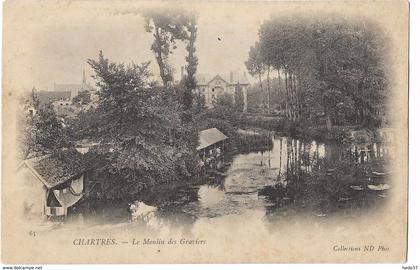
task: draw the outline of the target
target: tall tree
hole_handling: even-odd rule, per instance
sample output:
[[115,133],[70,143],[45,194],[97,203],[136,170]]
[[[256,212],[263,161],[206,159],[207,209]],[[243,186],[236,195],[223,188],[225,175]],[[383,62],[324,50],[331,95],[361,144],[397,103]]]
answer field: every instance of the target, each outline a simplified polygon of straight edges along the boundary
[[183,41],[189,37],[185,28],[185,19],[184,12],[172,9],[170,10],[164,10],[160,9],[158,10],[150,10],[144,14],[146,22],[145,27],[146,32],[152,33],[154,39],[151,48],[155,55],[156,60],[158,64],[161,78],[165,89],[168,90],[171,88],[171,84],[173,80],[173,72],[169,62],[169,56],[176,47],[176,41],[178,40]]
[[[262,78],[263,75],[267,69],[267,66],[264,64],[263,59],[261,55],[261,50],[260,45],[257,41],[254,46],[250,47],[248,60],[245,63],[245,64],[250,75],[254,77],[258,77],[262,96],[264,96],[264,91],[263,87]],[[264,102],[264,98],[262,98],[262,103],[263,107],[265,107]]]
[[187,38],[187,44],[186,48],[187,52],[186,61],[187,62],[186,71],[187,73],[185,81],[185,88],[183,102],[185,109],[189,110],[192,105],[193,96],[193,92],[196,88],[197,83],[195,78],[198,64],[198,59],[195,52],[196,52],[195,44],[197,36],[197,31],[196,18],[195,14],[189,14],[186,19],[185,25],[187,33],[188,33]]
[[323,109],[326,127],[330,130],[333,124],[352,123],[370,126],[378,125],[378,111],[384,111],[385,100],[388,93],[385,72],[384,56],[386,52],[386,44],[380,30],[369,24],[349,22],[334,23],[325,21],[313,20],[300,20],[274,17],[262,24],[259,33],[258,52],[253,53],[261,55],[262,63],[278,70],[283,70],[285,79],[286,105],[286,114],[289,119],[298,120],[302,114],[307,116],[316,115],[318,109]]
[[241,112],[243,112],[244,108],[244,96],[242,87],[238,83],[235,87],[234,98],[235,107],[236,111]]
[[268,113],[272,112],[271,111],[270,100],[270,75],[271,67],[269,66],[267,66],[267,105]]
[[166,91],[157,91],[158,87],[151,77],[148,63],[126,65],[111,62],[100,52],[98,60],[89,59],[88,63],[95,72],[96,85],[98,86],[98,106],[95,110],[99,124],[94,132],[96,140],[100,142],[96,152],[105,155],[108,161],[105,171],[113,174],[113,177],[106,178],[102,181],[112,181],[105,184],[116,197],[129,194],[134,195],[145,187],[153,183],[177,179],[179,177],[187,177],[192,169],[184,170],[179,168],[187,166],[184,160],[192,158],[191,164],[194,164],[195,149],[198,142],[197,131],[190,125],[182,124],[181,119],[182,107],[175,99],[173,94]]

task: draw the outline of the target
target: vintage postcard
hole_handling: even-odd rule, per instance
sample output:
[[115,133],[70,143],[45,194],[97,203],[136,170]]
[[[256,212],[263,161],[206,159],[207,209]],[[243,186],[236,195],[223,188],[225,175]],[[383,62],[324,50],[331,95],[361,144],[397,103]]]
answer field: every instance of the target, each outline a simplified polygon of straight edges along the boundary
[[403,1],[99,1],[8,0],[4,2],[3,35],[3,121],[1,215],[1,261],[8,264],[131,263],[359,263],[405,262],[407,253],[408,87],[408,2]]

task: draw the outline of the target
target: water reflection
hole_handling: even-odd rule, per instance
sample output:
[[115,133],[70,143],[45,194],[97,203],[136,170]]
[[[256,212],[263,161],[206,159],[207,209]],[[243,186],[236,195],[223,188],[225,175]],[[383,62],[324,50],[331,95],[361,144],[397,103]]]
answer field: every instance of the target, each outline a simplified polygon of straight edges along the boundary
[[215,205],[223,200],[225,194],[226,193],[222,191],[224,190],[217,187],[206,185],[202,185],[198,191],[199,200],[201,205],[201,207],[206,208],[215,206]]
[[[269,151],[241,154],[234,157],[225,177],[219,177],[217,181],[212,180],[211,184],[202,185],[198,191],[198,201],[186,204],[182,210],[198,217],[218,217],[233,214],[241,214],[250,209],[269,213],[274,208],[279,208],[283,205],[294,201],[294,195],[302,192],[305,185],[303,177],[311,176],[313,172],[317,172],[321,170],[334,170],[340,162],[349,167],[353,164],[369,164],[376,161],[382,161],[391,153],[391,149],[378,143],[362,144],[350,144],[344,145],[319,143],[315,141],[305,141],[288,137],[273,137],[273,148]],[[279,186],[285,188],[280,203],[278,196],[282,191]],[[270,189],[276,194],[277,198],[270,197]],[[338,198],[345,201],[347,198]]]

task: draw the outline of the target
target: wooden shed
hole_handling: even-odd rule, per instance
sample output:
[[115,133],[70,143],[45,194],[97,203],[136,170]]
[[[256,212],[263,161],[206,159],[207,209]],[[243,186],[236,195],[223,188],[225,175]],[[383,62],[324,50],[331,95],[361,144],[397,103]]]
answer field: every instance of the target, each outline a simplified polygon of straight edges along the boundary
[[199,132],[199,144],[197,147],[202,164],[206,167],[213,168],[220,168],[223,164],[224,146],[224,142],[229,138],[216,128],[212,128],[205,130]]

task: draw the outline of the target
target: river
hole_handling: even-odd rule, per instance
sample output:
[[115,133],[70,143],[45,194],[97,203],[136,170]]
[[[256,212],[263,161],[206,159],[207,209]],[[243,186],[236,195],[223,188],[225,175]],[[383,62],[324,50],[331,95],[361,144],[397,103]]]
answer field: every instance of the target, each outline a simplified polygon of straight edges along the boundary
[[[268,151],[236,154],[228,158],[225,170],[221,173],[208,175],[197,184],[193,185],[184,185],[174,188],[157,188],[149,194],[148,199],[140,199],[129,204],[119,204],[107,207],[98,212],[94,217],[82,217],[83,223],[110,224],[141,224],[160,230],[167,227],[174,227],[189,231],[198,223],[210,224],[214,222],[233,218],[249,222],[255,222],[270,223],[286,216],[307,215],[323,218],[331,214],[324,207],[325,196],[324,191],[310,190],[307,185],[300,189],[294,189],[295,194],[285,193],[283,188],[290,182],[297,181],[301,182],[308,181],[313,170],[317,170],[326,164],[334,170],[339,161],[356,163],[361,165],[378,164],[384,164],[392,148],[375,143],[365,143],[354,145],[327,144],[314,141],[306,141],[278,135],[273,135],[273,148]],[[361,200],[355,196],[346,194],[336,200],[341,203]],[[374,193],[374,199],[385,199],[386,195]],[[306,179],[294,178],[301,175],[307,175]],[[278,196],[280,187],[283,192],[282,196]],[[302,196],[306,192],[315,196]],[[362,194],[357,189],[354,194]],[[382,165],[378,169],[385,170]],[[80,221],[80,217],[72,220]],[[365,184],[362,190],[367,190]]]

